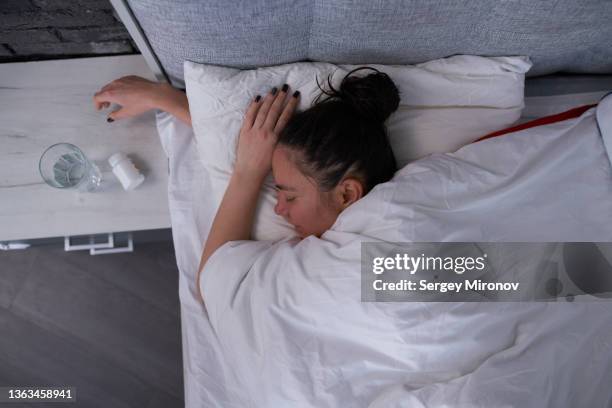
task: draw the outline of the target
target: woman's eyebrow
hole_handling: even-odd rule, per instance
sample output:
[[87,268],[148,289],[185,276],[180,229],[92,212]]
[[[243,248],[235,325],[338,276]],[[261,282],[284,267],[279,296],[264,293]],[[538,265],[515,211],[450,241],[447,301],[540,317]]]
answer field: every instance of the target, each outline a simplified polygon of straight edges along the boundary
[[297,191],[295,190],[297,189],[293,188],[283,185],[279,184],[275,184],[275,188],[278,190],[293,191]]

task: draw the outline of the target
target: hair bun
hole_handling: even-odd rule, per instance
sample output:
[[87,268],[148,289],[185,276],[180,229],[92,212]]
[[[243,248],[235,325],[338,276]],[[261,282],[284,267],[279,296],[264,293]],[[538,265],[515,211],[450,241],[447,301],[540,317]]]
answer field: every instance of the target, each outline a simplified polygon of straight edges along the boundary
[[[386,73],[381,72],[374,68],[364,66],[355,69],[346,74],[342,81],[338,90],[334,89],[331,85],[330,77],[328,79],[329,91],[321,90],[332,99],[337,99],[341,100],[349,105],[362,115],[382,123],[398,108],[400,99],[398,89],[394,83]],[[355,76],[352,74],[363,70],[375,71],[365,76]]]

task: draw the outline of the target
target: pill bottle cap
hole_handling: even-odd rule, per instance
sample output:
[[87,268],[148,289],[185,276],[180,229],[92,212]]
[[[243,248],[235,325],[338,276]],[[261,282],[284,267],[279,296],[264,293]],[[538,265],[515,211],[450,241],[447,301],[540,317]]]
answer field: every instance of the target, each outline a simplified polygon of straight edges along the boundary
[[127,156],[123,153],[119,152],[114,154],[108,159],[108,161],[112,168],[113,167],[117,165],[117,164],[126,159],[127,159]]

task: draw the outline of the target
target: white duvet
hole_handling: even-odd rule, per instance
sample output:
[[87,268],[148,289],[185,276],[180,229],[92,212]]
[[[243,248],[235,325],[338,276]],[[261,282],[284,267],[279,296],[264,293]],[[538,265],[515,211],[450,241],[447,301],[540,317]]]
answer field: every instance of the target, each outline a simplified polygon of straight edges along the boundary
[[612,241],[612,172],[610,161],[612,142],[612,96],[578,118],[469,145],[452,154],[433,155],[400,169],[392,181],[381,185],[341,214],[334,226],[320,238],[275,242],[234,242],[224,245],[210,258],[200,282],[207,310],[196,302],[194,278],[201,251],[215,209],[206,206],[206,176],[197,160],[188,160],[195,152],[187,129],[161,113],[157,119],[161,135],[171,127],[178,139],[163,141],[171,161],[170,202],[179,269],[185,369],[186,406],[261,407],[302,406],[306,407],[533,406],[609,406],[612,400],[612,302],[511,303],[364,303],[360,301],[360,242],[365,241]]

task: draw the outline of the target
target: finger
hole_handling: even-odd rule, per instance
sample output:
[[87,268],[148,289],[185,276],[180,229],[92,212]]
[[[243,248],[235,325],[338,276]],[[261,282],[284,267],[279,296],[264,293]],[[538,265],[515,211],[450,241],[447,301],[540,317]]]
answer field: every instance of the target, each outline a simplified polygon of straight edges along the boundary
[[121,119],[129,116],[124,108],[120,108],[112,112],[107,117],[113,120]]
[[107,84],[101,88],[100,89],[96,94],[100,94],[108,91],[112,89],[115,89],[117,84],[117,80],[116,80]]
[[275,99],[277,91],[277,89],[275,86],[266,96],[257,114],[253,127],[256,128],[261,128],[264,123],[267,116],[269,110],[272,104]]
[[284,129],[293,114],[299,103],[300,95],[299,91],[295,91],[289,100],[276,123],[274,130],[275,133],[278,134]]
[[110,104],[109,102],[102,102],[100,103],[95,103],[95,106],[97,110],[109,108]]
[[105,108],[107,108],[110,106],[110,102],[104,100],[100,98],[95,98],[94,96],[94,105],[97,111],[98,110]]
[[277,121],[283,110],[283,108],[289,87],[287,84],[284,84],[280,92],[277,94],[275,99],[271,106],[263,126],[268,129],[274,129]]
[[242,128],[247,130],[252,127],[256,117],[261,105],[261,96],[257,95],[251,102],[246,112]]
[[101,101],[103,100],[98,96],[98,93],[96,93],[93,98],[94,106],[96,110],[100,110],[104,105],[104,104],[108,102]]
[[103,91],[105,92],[99,92],[95,94],[93,98],[95,107],[98,110],[102,107],[104,103],[116,102],[113,94],[108,91]]

